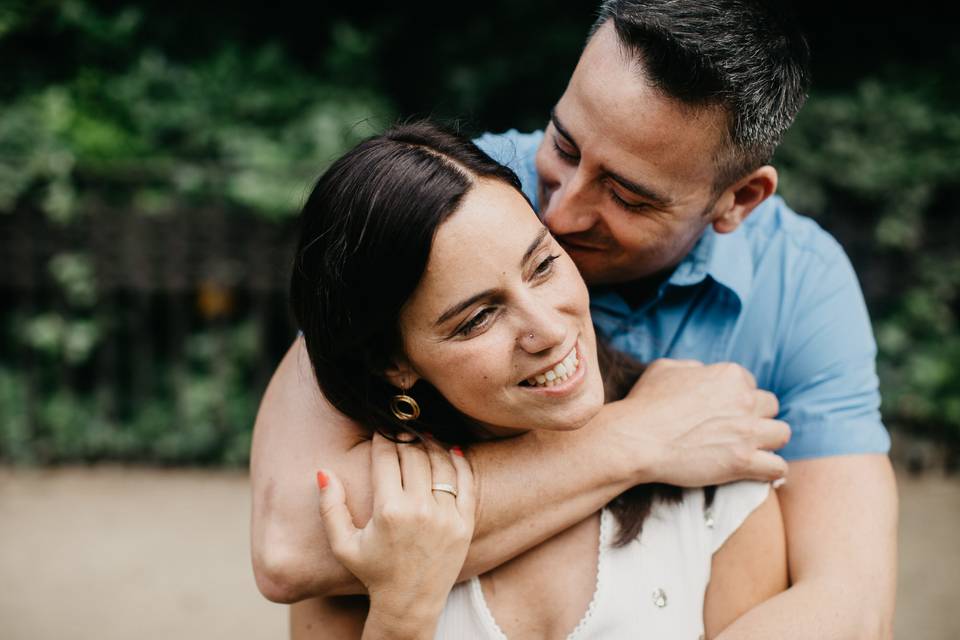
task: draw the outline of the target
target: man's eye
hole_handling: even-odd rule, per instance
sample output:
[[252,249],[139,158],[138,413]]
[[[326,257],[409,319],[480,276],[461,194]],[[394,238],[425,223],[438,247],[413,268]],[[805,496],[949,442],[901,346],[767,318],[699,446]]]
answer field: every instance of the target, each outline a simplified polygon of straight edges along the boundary
[[547,274],[551,272],[553,268],[553,264],[556,259],[558,259],[559,255],[551,255],[544,259],[537,267],[534,272],[534,276],[542,276]]
[[470,335],[477,330],[483,327],[492,316],[496,308],[488,307],[481,310],[457,330],[456,335],[465,337]]
[[568,152],[562,149],[556,138],[553,138],[553,146],[556,152],[560,158],[567,162],[574,163],[578,162],[579,156]]
[[643,202],[638,203],[630,202],[620,197],[615,190],[611,189],[610,194],[613,200],[619,205],[628,210],[635,211],[642,209],[648,205]]

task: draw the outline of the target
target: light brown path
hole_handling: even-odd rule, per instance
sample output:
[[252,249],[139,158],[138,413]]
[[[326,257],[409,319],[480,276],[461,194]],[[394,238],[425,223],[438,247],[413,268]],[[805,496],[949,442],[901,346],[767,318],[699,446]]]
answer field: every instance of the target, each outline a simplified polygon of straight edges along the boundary
[[249,496],[246,473],[105,468],[46,471],[0,469],[0,637],[4,640],[111,640],[250,639],[286,637],[286,607],[267,602],[256,591],[249,560],[248,541]]
[[[286,610],[263,600],[255,590],[248,557],[248,481],[244,473],[109,468],[44,471],[0,469],[0,640],[105,640],[120,639],[153,640],[227,638],[238,640],[287,637]],[[960,638],[960,480],[928,475],[918,480],[901,476],[901,566],[896,637],[905,640],[955,640]]]

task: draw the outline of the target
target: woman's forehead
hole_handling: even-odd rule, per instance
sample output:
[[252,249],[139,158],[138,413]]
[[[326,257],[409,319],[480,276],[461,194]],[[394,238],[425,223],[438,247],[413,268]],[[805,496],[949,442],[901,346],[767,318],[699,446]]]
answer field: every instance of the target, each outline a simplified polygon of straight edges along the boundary
[[409,304],[426,307],[422,311],[429,313],[435,311],[451,300],[470,296],[485,290],[501,286],[505,277],[519,272],[523,258],[532,241],[542,232],[543,226],[525,199],[512,187],[496,180],[478,180],[463,200],[460,207],[437,229],[424,275]]

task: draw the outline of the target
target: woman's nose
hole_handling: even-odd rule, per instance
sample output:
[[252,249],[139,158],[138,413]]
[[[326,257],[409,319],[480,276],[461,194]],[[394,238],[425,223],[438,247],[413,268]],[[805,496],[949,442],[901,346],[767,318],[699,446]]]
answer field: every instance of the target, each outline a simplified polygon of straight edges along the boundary
[[541,309],[528,315],[528,321],[522,324],[518,338],[518,343],[524,351],[533,354],[540,353],[564,344],[567,334],[567,330],[561,316],[556,309]]

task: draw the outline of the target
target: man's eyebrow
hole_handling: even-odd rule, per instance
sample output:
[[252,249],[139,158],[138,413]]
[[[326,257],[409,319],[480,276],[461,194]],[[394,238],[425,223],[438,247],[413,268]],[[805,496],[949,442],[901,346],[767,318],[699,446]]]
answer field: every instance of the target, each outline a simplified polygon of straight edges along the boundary
[[[671,205],[671,199],[661,195],[651,189],[630,180],[608,169],[604,169],[603,173],[608,177],[616,182],[621,186],[631,192],[645,199],[650,201],[656,206],[665,208]],[[554,127],[558,132],[562,136],[573,146],[577,146],[575,141],[559,120],[556,114],[556,108],[551,109],[550,119]]]
[[631,181],[609,170],[604,170],[604,173],[611,179],[627,190],[651,202],[658,207],[665,208],[671,206],[671,200],[668,198],[659,194],[644,186]]
[[577,146],[573,138],[570,134],[560,122],[556,114],[556,109],[555,107],[551,110],[550,119],[554,127],[558,132],[562,136],[573,146]]
[[[488,289],[472,296],[460,302],[453,305],[443,312],[435,322],[435,326],[441,325],[464,310],[468,308],[480,300],[496,295],[496,290],[492,289]],[[539,247],[548,234],[548,228],[542,227],[535,238],[527,248],[521,260],[520,264],[521,268],[526,263]]]

